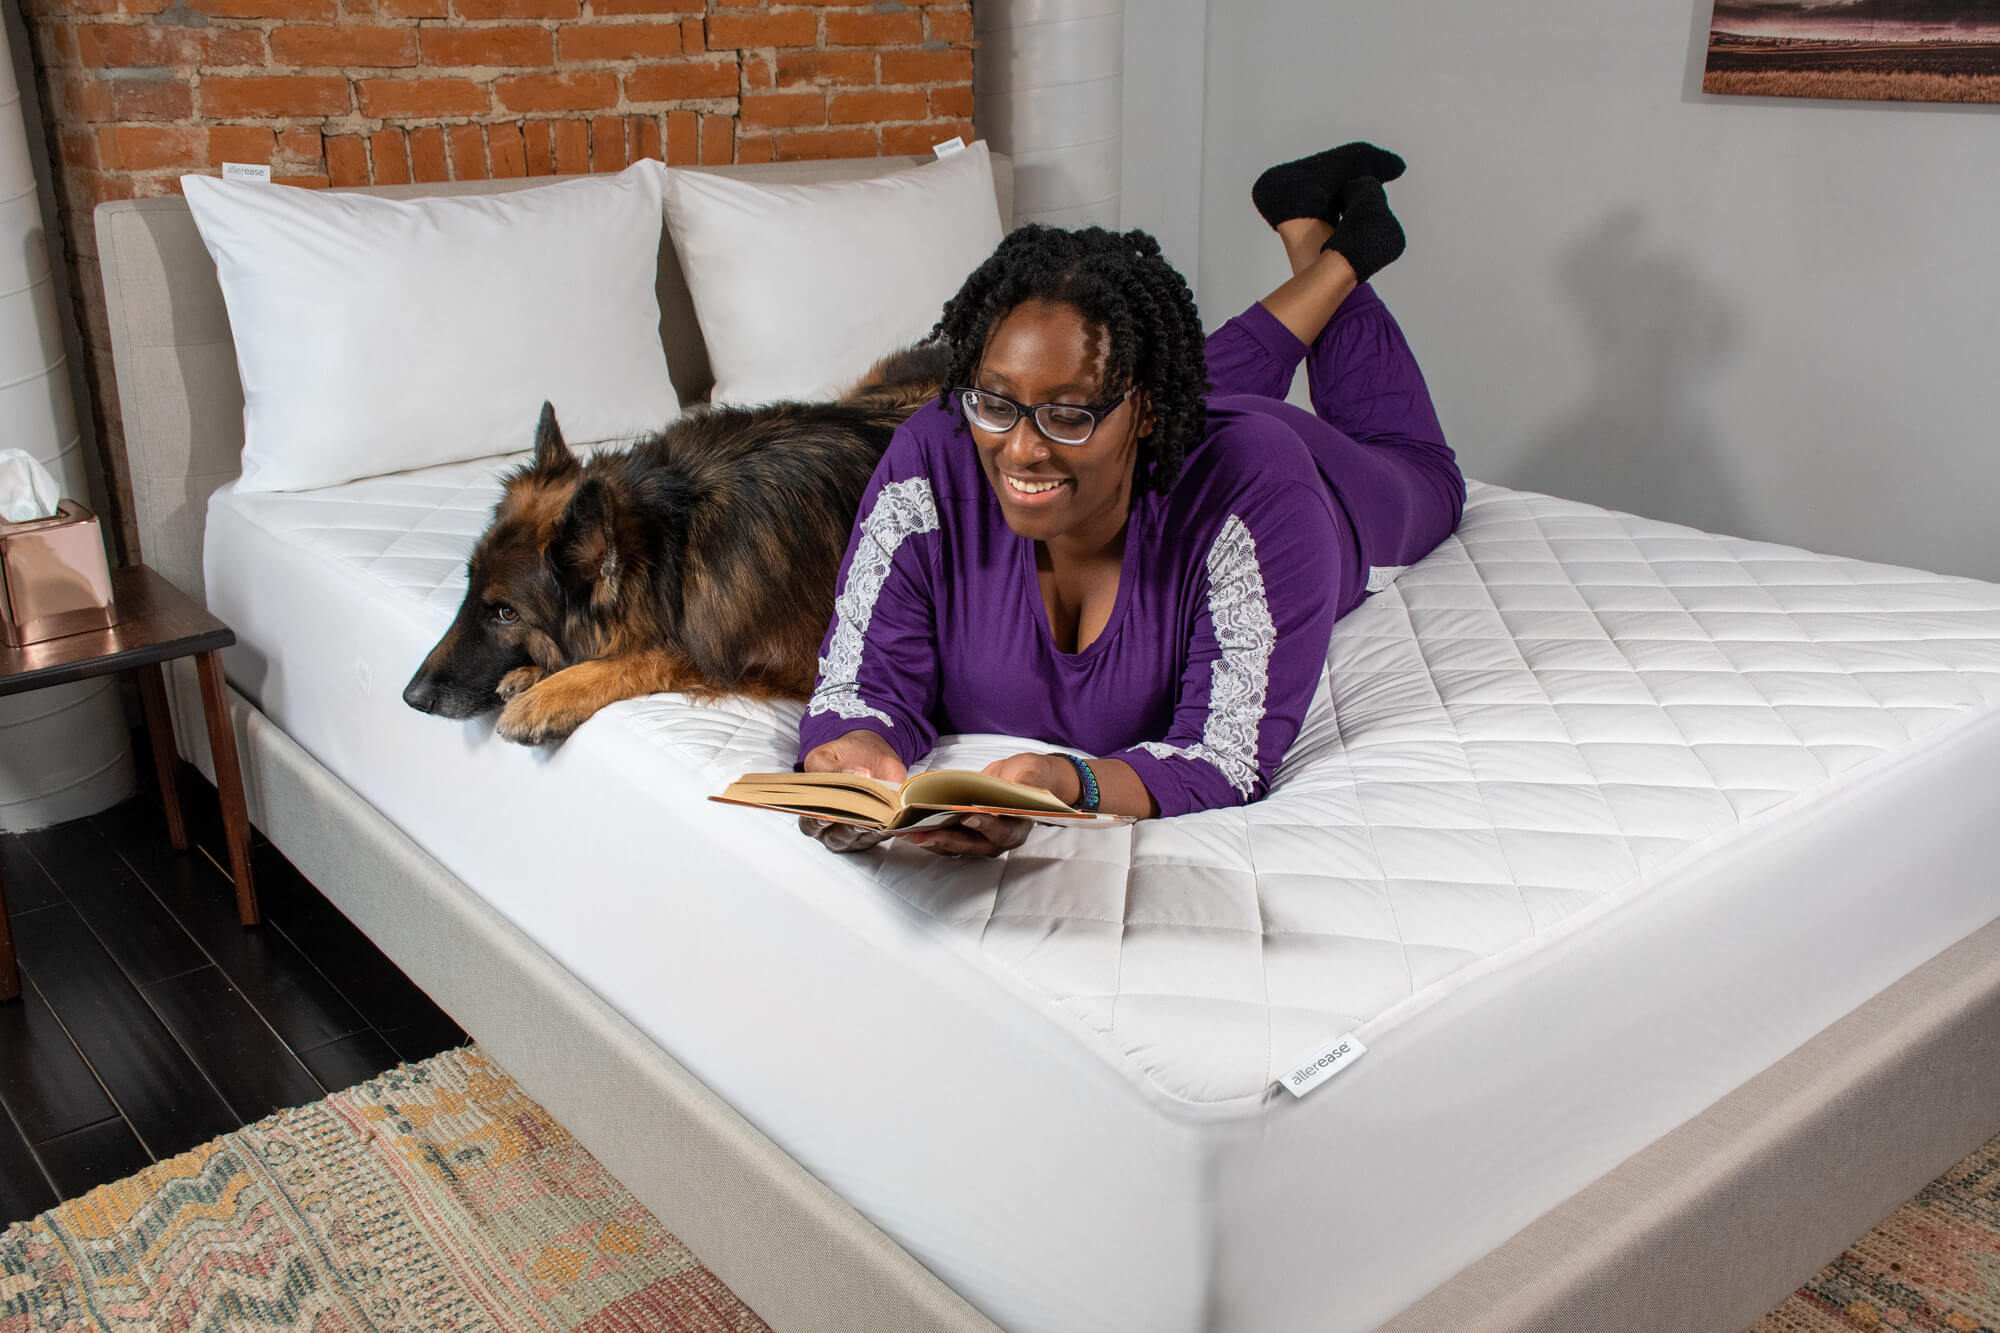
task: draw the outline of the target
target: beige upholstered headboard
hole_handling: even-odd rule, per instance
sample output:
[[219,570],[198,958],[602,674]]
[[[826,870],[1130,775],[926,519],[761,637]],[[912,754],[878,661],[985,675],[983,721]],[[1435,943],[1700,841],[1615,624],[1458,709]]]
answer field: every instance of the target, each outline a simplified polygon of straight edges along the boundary
[[[193,596],[203,598],[202,543],[208,497],[240,472],[243,397],[227,313],[213,266],[184,199],[176,197],[101,203],[95,218],[141,559]],[[671,237],[663,230],[658,280],[662,337],[672,378],[684,403],[704,400],[713,380],[690,296]],[[802,183],[867,177],[917,164],[928,157],[886,158],[699,168],[717,174],[773,183]],[[397,197],[498,192],[548,183],[546,178],[371,188],[361,192]],[[992,158],[1003,226],[1012,224],[1012,162],[997,153]]]

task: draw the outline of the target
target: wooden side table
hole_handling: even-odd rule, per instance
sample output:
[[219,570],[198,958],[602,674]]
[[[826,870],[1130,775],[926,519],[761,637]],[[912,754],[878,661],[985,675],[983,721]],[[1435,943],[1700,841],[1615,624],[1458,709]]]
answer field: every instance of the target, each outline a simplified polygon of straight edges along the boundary
[[[120,622],[112,628],[47,640],[16,649],[0,644],[0,695],[7,695],[135,668],[172,846],[184,852],[189,844],[177,787],[177,760],[161,663],[183,657],[195,657],[240,919],[245,926],[258,924],[259,912],[251,870],[247,807],[218,650],[236,642],[234,632],[154,571],[141,565],[114,571],[111,579]],[[19,982],[4,896],[4,885],[0,885],[0,1002],[19,995]]]

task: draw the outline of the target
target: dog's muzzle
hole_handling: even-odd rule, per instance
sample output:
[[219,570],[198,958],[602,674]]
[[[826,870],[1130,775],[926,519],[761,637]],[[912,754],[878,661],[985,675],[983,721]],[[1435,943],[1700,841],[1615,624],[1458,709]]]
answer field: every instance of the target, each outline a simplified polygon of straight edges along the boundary
[[435,681],[424,672],[420,670],[406,686],[402,694],[403,701],[415,710],[428,714],[435,713],[439,705],[441,691]]
[[471,688],[460,682],[420,669],[405,688],[402,695],[404,702],[417,711],[453,719],[465,719],[478,716],[499,707],[502,701],[494,690]]

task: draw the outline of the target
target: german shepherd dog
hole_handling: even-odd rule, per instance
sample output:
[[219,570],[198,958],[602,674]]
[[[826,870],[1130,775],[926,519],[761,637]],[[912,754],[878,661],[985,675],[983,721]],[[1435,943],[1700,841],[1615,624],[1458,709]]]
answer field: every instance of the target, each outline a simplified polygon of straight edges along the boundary
[[454,620],[402,693],[411,708],[452,718],[467,718],[499,708],[498,734],[525,745],[560,741],[606,704],[655,692],[806,699],[816,680],[818,650],[832,614],[836,577],[862,493],[896,426],[941,391],[945,351],[922,344],[885,359],[839,402],[696,409],[626,451],[602,452],[581,463],[565,445],[551,405],[543,406],[532,460],[508,476],[491,524],[469,557],[469,588]]

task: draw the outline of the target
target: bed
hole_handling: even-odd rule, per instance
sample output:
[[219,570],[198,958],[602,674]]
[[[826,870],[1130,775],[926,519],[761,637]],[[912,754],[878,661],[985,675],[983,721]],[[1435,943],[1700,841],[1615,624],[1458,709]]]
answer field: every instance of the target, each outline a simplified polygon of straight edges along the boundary
[[[238,630],[229,670],[257,825],[777,1329],[1737,1328],[1905,1197],[2000,1127],[2000,645],[2000,587],[1709,535],[1562,500],[1474,484],[1461,532],[1337,626],[1318,698],[1267,801],[1114,833],[1044,830],[1001,863],[944,863],[908,849],[837,859],[766,815],[704,800],[742,770],[787,762],[795,711],[663,696],[616,705],[554,751],[529,751],[403,707],[400,686],[449,618],[505,459],[451,465],[307,493],[239,495],[230,487],[241,394],[213,272],[179,200],[103,205],[97,222],[144,555]],[[684,397],[703,392],[699,339],[670,247],[662,262],[663,336]],[[1300,1060],[1349,1033],[1368,1050],[1303,1099],[1276,1085]],[[954,737],[939,762],[973,762],[1017,748],[1002,737]],[[882,163],[738,171],[863,174]]]

